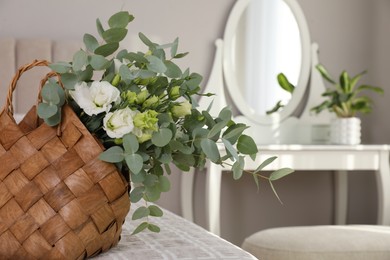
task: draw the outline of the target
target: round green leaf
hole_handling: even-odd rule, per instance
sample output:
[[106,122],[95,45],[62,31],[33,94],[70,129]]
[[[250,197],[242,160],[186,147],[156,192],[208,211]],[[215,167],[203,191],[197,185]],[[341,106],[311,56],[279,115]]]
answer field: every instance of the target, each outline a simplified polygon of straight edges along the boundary
[[168,192],[170,190],[171,186],[171,184],[169,180],[166,176],[159,176],[159,187],[162,192]]
[[149,216],[150,212],[151,211],[147,208],[148,207],[142,206],[138,208],[134,211],[134,212],[132,216],[132,220],[135,220],[143,218]]
[[112,28],[103,32],[103,39],[108,43],[117,43],[124,39],[126,37],[127,33],[127,29],[123,28]]
[[79,71],[85,66],[87,62],[88,56],[86,52],[82,50],[78,50],[73,56],[72,67],[74,71]]
[[141,187],[137,187],[133,189],[132,190],[130,194],[130,199],[132,203],[135,203],[141,200],[143,196],[144,190],[145,190],[144,187],[140,186]]
[[134,153],[138,151],[139,147],[139,143],[135,135],[133,134],[126,134],[123,138],[123,145],[125,149],[126,153],[134,154]]
[[158,233],[160,232],[160,228],[156,225],[152,224],[149,223],[148,225],[148,229],[153,232]]
[[90,58],[89,62],[93,69],[98,70],[102,70],[108,67],[109,63],[110,64],[108,60],[106,59],[101,55],[92,55]]
[[98,55],[101,55],[105,57],[110,55],[114,53],[119,47],[119,43],[117,42],[113,42],[102,45],[95,49],[94,53]]
[[143,161],[142,156],[141,156],[138,154],[129,154],[125,156],[125,159],[126,163],[130,170],[132,172],[135,174],[139,173],[142,170],[143,166]]
[[142,222],[132,233],[132,235],[134,235],[142,231],[148,227],[150,225],[146,222]]
[[45,118],[49,118],[53,116],[57,113],[58,109],[59,108],[55,105],[51,105],[46,103],[40,103],[38,106],[37,112],[39,117],[44,119]]
[[151,56],[153,55],[146,57],[149,62],[149,64],[147,64],[148,69],[154,72],[158,73],[162,73],[166,72],[167,68],[162,60],[155,56]]
[[58,110],[56,114],[51,117],[47,118],[44,119],[45,123],[50,126],[54,126],[58,125],[61,121],[61,108],[58,108]]
[[178,66],[174,63],[171,61],[165,61],[165,63],[164,63],[166,67],[165,75],[171,78],[180,78],[182,74],[182,72],[179,66]]
[[112,147],[111,147],[99,155],[99,158],[100,160],[112,163],[122,162],[124,159],[124,152],[122,148],[118,146],[114,146]]
[[60,101],[60,97],[56,88],[52,83],[48,82],[42,89],[41,91],[42,99],[51,104],[59,104],[61,100]]
[[152,137],[152,143],[157,146],[159,147],[163,147],[169,143],[172,138],[173,135],[171,130],[167,128],[161,128],[159,131],[154,133]]
[[113,15],[109,18],[108,23],[111,28],[125,28],[133,19],[134,21],[134,16],[129,14],[127,11],[122,11]]
[[52,70],[58,73],[65,73],[69,71],[69,70],[72,66],[72,65],[66,62],[58,62],[56,63],[52,63],[48,65]]
[[275,171],[271,173],[270,177],[269,178],[270,181],[274,181],[279,179],[285,176],[294,172],[294,170],[289,168],[282,168],[280,169]]
[[150,216],[159,217],[163,216],[163,212],[158,206],[154,205],[150,205],[148,208],[150,212]]
[[71,73],[66,73],[61,75],[61,81],[66,89],[70,90],[74,90],[74,87],[78,81],[78,79],[76,75]]
[[237,146],[237,148],[240,153],[249,155],[252,154],[256,154],[258,151],[257,146],[253,139],[249,136],[245,135],[241,135],[238,139]]
[[204,153],[206,154],[207,158],[211,160],[212,162],[217,163],[220,158],[220,156],[217,145],[215,142],[207,138],[201,140],[201,147]]
[[92,52],[96,51],[95,50],[99,45],[98,41],[97,40],[93,35],[89,34],[84,34],[83,41],[88,51]]
[[244,157],[240,156],[238,160],[234,163],[232,167],[233,175],[234,180],[238,180],[242,176],[245,162],[244,159]]

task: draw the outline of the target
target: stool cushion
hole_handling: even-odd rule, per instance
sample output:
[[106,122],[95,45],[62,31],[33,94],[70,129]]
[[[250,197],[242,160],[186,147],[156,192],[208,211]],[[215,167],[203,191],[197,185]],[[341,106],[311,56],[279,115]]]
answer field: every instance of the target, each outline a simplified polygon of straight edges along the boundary
[[274,228],[260,231],[245,239],[242,248],[260,259],[269,260],[346,260],[364,260],[368,259],[373,260],[390,260],[390,226],[362,225],[343,225],[341,226],[314,226]]

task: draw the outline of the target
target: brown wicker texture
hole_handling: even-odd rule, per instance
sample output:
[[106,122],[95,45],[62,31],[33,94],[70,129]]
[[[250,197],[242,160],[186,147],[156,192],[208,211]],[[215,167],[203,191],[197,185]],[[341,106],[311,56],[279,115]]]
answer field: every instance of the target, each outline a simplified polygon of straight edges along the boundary
[[13,118],[12,94],[22,73],[36,66],[48,66],[48,61],[36,61],[19,69],[10,85],[6,103],[0,114],[0,259],[84,259],[98,254],[109,249],[118,243],[123,223],[130,207],[127,183],[114,165],[99,160],[98,155],[104,150],[98,141],[90,134],[70,107],[65,105],[62,112],[62,122],[60,128],[48,126],[44,123],[37,123],[36,106],[32,107],[23,120],[18,125]]

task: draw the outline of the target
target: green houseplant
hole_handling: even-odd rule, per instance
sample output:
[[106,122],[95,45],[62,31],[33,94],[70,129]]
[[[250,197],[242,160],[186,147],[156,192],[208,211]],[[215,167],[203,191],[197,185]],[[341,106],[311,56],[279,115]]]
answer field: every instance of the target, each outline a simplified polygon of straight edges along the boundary
[[[340,75],[338,81],[334,80],[327,70],[322,64],[318,64],[316,68],[324,79],[332,85],[322,95],[326,100],[311,109],[314,112],[319,113],[324,110],[328,110],[336,115],[337,119],[333,121],[331,128],[331,141],[335,143],[348,144],[356,144],[360,143],[360,119],[356,117],[357,113],[362,113],[366,114],[371,112],[373,101],[366,95],[361,94],[364,91],[369,91],[383,94],[384,90],[380,87],[365,84],[359,85],[357,84],[366,71],[364,71],[352,77],[344,70]],[[350,132],[347,131],[352,127],[355,129]]]
[[[130,52],[125,49],[119,50],[119,44],[125,37],[128,31],[127,26],[134,18],[130,13],[123,11],[110,16],[106,29],[98,19],[96,23],[101,40],[90,34],[85,34],[83,40],[86,48],[76,52],[71,61],[60,62],[51,64],[50,68],[60,75],[61,83],[51,79],[42,89],[43,100],[38,106],[38,115],[49,125],[54,126],[61,122],[61,107],[66,103],[70,105],[90,132],[96,136],[106,149],[100,156],[101,160],[115,164],[132,184],[130,198],[133,203],[142,199],[148,202],[156,202],[162,193],[170,190],[170,183],[166,175],[171,173],[170,165],[174,165],[183,171],[187,171],[192,167],[204,167],[206,160],[231,168],[234,179],[239,179],[243,174],[245,155],[255,159],[258,149],[252,138],[243,133],[248,126],[234,122],[229,108],[222,109],[218,115],[210,115],[208,110],[201,111],[196,108],[196,99],[200,96],[212,96],[200,92],[201,75],[182,69],[174,63],[176,59],[184,57],[187,53],[178,53],[178,38],[171,43],[161,45],[153,42],[140,32],[139,37],[149,50],[145,52]],[[144,222],[140,224],[134,233],[147,229],[157,233],[160,228],[153,224],[150,217],[161,216],[162,212],[157,206],[145,204],[134,212],[133,219],[145,218]],[[272,182],[292,172],[292,169],[284,168],[273,172],[268,176],[258,173],[276,158],[272,157],[262,163],[255,171],[251,172],[257,185],[260,179],[266,179],[273,188]]]

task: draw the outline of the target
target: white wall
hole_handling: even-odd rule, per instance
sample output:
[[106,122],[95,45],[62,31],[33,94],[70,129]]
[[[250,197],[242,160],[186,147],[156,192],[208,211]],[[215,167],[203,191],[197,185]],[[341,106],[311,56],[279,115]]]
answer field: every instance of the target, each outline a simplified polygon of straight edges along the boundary
[[[164,42],[172,41],[177,35],[180,39],[180,50],[191,52],[180,64],[204,75],[208,79],[215,51],[214,40],[222,36],[225,22],[235,0],[164,0],[130,0],[126,1],[110,0],[70,0],[66,1],[50,0],[2,0],[0,4],[0,37],[11,36],[20,38],[39,37],[54,39],[81,39],[84,32],[95,33],[95,18],[100,17],[103,22],[112,14],[121,9],[129,10],[137,19],[129,26],[132,36],[128,40],[129,49],[139,48],[139,43],[134,37],[140,30],[153,39]],[[384,97],[373,97],[377,103],[372,114],[363,118],[363,140],[367,143],[390,143],[390,121],[386,116],[390,107],[388,81],[388,64],[390,60],[390,41],[389,24],[390,2],[386,0],[327,0],[298,0],[307,18],[312,39],[320,44],[320,59],[335,76],[344,69],[354,74],[368,68],[367,82],[388,88]],[[327,172],[297,172],[275,184],[284,203],[280,205],[267,185],[263,185],[258,194],[251,178],[247,177],[235,183],[227,173],[223,179],[222,204],[222,236],[239,245],[245,237],[257,230],[277,226],[327,224],[333,223],[333,175]],[[351,199],[348,218],[350,223],[374,223],[376,218],[376,207],[375,182],[372,172],[361,172],[351,175]],[[161,205],[175,212],[180,213],[178,182],[180,177],[177,173],[172,176],[173,190],[161,199]],[[204,176],[201,172],[197,177],[195,202],[197,210],[196,221],[204,226],[203,200],[204,196]]]

